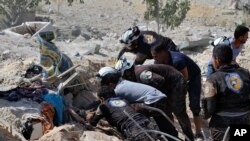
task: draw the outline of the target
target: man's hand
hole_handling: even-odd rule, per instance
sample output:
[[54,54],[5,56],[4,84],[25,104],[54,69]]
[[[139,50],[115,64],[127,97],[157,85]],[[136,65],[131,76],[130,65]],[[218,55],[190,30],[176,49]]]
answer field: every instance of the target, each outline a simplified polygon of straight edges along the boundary
[[88,112],[86,116],[86,120],[89,121],[91,121],[92,117],[93,118],[95,114],[95,112]]
[[138,103],[134,104],[130,104],[130,105],[135,111],[139,111],[139,110],[143,109],[144,103]]

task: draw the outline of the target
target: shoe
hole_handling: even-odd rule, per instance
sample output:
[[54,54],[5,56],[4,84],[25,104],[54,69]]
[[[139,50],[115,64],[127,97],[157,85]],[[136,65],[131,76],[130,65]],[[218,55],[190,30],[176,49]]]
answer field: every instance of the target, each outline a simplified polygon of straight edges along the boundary
[[194,140],[197,141],[204,141],[204,139],[202,133],[196,133],[194,136]]

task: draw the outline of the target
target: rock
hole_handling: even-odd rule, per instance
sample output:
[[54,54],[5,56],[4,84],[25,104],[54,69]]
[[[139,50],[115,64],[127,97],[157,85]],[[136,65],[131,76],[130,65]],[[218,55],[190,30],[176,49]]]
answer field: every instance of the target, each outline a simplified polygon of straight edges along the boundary
[[77,26],[72,26],[71,29],[71,35],[76,37],[80,35],[81,35],[81,28]]
[[132,6],[133,3],[130,1],[128,5],[131,6]]
[[25,38],[31,38],[33,36],[31,34],[27,33],[22,36]]
[[50,131],[41,137],[38,141],[79,141],[80,136],[81,138],[82,133],[83,132],[79,130],[81,129],[76,126],[78,125],[70,124],[72,125],[66,124],[58,127],[54,127],[53,130]]
[[94,51],[95,54],[99,54],[100,52],[99,53],[101,46],[98,44],[97,44]]
[[74,40],[73,39],[72,43],[79,44],[83,44],[85,39],[83,36],[79,36]]
[[91,38],[91,34],[87,32],[84,32],[80,34],[82,35],[80,36],[84,37],[85,40],[90,40]]
[[80,141],[122,141],[117,138],[118,137],[113,136],[109,136],[103,133],[91,131],[85,131],[81,137],[80,136]]
[[123,0],[123,2],[129,2],[129,0]]
[[54,12],[52,8],[50,7],[48,11],[48,14],[54,14]]
[[236,27],[237,26],[241,25],[246,26],[246,22],[243,20],[239,20],[235,21],[235,23]]
[[5,33],[4,32],[0,32],[0,35],[5,35]]
[[1,56],[1,59],[4,60],[5,60],[10,57],[10,50],[7,50],[3,51],[3,52]]
[[80,55],[80,54],[77,50],[74,54],[74,56],[79,57]]
[[99,17],[106,17],[102,14],[100,14]]
[[93,43],[89,45],[87,49],[83,54],[84,55],[88,55],[99,54],[99,51],[101,46],[99,44],[95,44]]
[[10,54],[10,50],[6,50],[1,54],[4,55],[9,55]]

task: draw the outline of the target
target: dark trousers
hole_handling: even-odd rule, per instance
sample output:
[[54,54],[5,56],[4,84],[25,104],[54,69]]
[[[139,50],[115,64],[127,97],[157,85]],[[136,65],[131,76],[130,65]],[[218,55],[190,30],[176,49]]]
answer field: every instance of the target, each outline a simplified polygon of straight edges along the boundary
[[[178,137],[178,133],[175,127],[162,115],[157,112],[153,112],[149,114],[155,119],[155,120],[160,130],[161,131],[165,133],[169,134],[175,137]],[[165,99],[160,100],[155,103],[148,106],[154,107],[160,109],[173,121],[173,116],[170,110],[166,108],[167,104],[167,99],[163,98]],[[171,141],[170,137],[169,139],[168,137],[167,139]]]
[[233,124],[233,125],[242,124],[250,124],[249,121],[249,114],[246,114],[246,115],[234,117],[228,117],[216,115],[213,115],[210,121],[209,125],[212,136],[214,140],[215,141],[222,141],[223,138],[226,130],[228,127],[229,126]]
[[171,92],[169,93],[168,94],[168,98],[167,103],[170,104],[167,108],[169,108],[172,110],[176,117],[181,127],[183,132],[190,140],[194,140],[194,136],[191,127],[191,123],[189,119],[188,115],[186,111],[186,92],[187,94],[186,85],[187,87],[186,81],[182,78],[177,80],[180,80],[176,83],[175,84]]
[[[131,122],[133,124],[129,124],[125,125],[126,128],[124,130],[124,134],[126,138],[127,139],[133,141],[151,141],[149,137],[136,125]],[[145,130],[157,130],[157,131],[159,130],[157,125],[153,122],[148,120],[143,120],[145,121],[137,121],[137,122],[141,127],[142,128]],[[155,133],[147,132],[149,136],[155,140],[156,140],[157,136],[157,134]]]

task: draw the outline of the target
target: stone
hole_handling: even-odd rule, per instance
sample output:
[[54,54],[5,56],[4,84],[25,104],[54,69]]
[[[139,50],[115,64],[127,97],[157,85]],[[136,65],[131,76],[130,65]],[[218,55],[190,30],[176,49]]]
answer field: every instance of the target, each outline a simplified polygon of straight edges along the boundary
[[84,37],[85,40],[90,40],[91,38],[91,34],[87,32],[84,32],[80,34],[82,35],[80,36]]
[[100,14],[99,17],[106,17],[102,14]]
[[1,59],[4,60],[5,60],[10,57],[10,50],[7,50],[3,51],[3,52],[1,56]]
[[109,136],[103,133],[91,131],[85,131],[80,138],[80,141],[122,141],[117,138],[118,137],[113,136]]
[[80,35],[81,35],[81,28],[77,26],[72,26],[71,29],[71,35],[76,37]]

